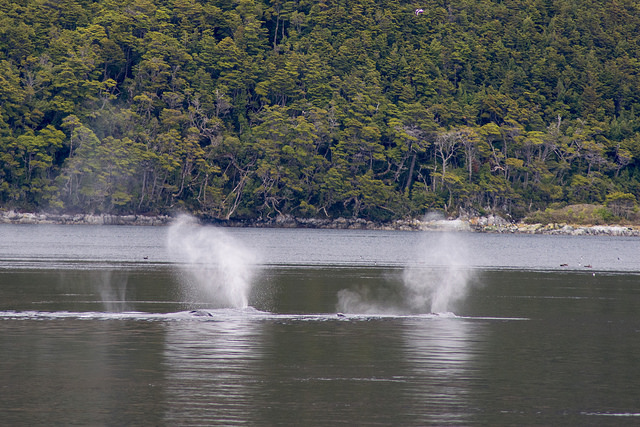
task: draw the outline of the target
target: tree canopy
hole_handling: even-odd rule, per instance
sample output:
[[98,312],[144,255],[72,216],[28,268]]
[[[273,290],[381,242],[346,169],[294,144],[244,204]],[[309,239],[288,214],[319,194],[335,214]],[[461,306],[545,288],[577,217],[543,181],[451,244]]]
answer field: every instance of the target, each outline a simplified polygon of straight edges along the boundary
[[633,0],[458,0],[427,0],[420,4],[389,0],[219,0],[0,0],[0,207],[71,212],[160,214],[179,209],[216,219],[269,219],[281,214],[303,217],[353,217],[379,221],[420,216],[427,211],[498,213],[517,219],[550,206],[590,203],[606,205],[617,215],[629,217],[640,193],[640,4]]

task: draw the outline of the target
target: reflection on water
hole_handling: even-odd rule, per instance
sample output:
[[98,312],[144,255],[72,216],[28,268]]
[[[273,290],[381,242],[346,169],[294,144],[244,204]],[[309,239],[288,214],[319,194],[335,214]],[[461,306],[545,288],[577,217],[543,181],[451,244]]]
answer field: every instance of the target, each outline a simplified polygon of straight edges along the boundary
[[[212,316],[197,316],[189,312],[154,315],[142,313],[33,313],[29,316],[6,316],[0,336],[0,369],[10,374],[3,377],[5,387],[15,394],[0,396],[0,411],[13,414],[4,420],[40,424],[46,419],[74,424],[215,425],[326,425],[338,423],[353,425],[381,424],[389,425],[464,424],[474,418],[467,399],[477,384],[472,333],[482,334],[487,321],[431,316],[401,317],[340,317],[333,315],[280,315],[251,311],[211,311]],[[29,354],[28,365],[24,365],[18,348]]]
[[407,381],[414,386],[404,389],[405,398],[415,409],[419,421],[432,425],[456,424],[458,425],[470,423],[473,419],[468,399],[472,389],[477,385],[478,380],[474,357],[476,350],[473,336],[483,333],[482,324],[454,318],[444,318],[425,324],[417,324],[412,320],[403,330],[405,352],[404,356],[412,367],[413,376]]
[[[425,329],[438,334],[437,328],[431,330],[431,325],[441,321],[434,318],[416,318],[408,323],[406,318],[382,317],[363,322],[288,322],[284,324],[265,324],[262,371],[268,379],[262,383],[261,395],[254,398],[260,408],[260,419],[288,425],[327,425],[337,421],[352,425],[422,425],[429,412],[436,418],[450,409],[433,401],[429,405],[428,384],[433,378],[423,372],[423,362],[434,350],[444,357],[445,349],[431,349],[422,353],[420,346],[418,336],[410,344],[405,341],[403,331]],[[448,393],[444,388],[440,388],[440,394]]]
[[261,324],[257,322],[247,321],[226,322],[222,321],[195,324],[188,322],[175,322],[166,325],[166,337],[163,355],[166,372],[166,404],[164,422],[168,425],[210,425],[214,422],[219,425],[245,424],[254,418],[252,414],[259,372],[257,366],[263,352],[260,346]]
[[373,423],[411,425],[464,423],[470,419],[466,397],[469,393],[473,347],[468,336],[470,328],[479,331],[472,321],[458,318],[418,317],[338,318],[334,316],[274,316],[266,314],[243,316],[236,313],[225,320],[216,312],[212,312],[214,320],[198,322],[172,322],[167,324],[164,357],[164,369],[166,373],[166,404],[165,421],[170,425],[218,424],[285,425],[326,425],[337,421],[360,425]]

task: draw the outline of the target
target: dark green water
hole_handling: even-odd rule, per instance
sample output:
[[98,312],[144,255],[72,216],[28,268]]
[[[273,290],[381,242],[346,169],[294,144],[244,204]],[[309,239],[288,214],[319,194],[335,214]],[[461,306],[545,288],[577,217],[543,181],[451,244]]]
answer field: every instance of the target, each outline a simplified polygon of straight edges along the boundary
[[[411,245],[416,234],[348,234],[351,252],[340,233],[322,243],[332,259],[336,249],[357,254],[341,263],[297,261],[295,250],[282,248],[289,255],[278,258],[272,253],[292,236],[304,241],[318,241],[316,232],[301,232],[255,231],[255,242],[270,242],[269,254],[275,261],[258,269],[253,279],[248,308],[213,308],[210,302],[191,299],[189,267],[163,253],[163,230],[130,229],[126,236],[117,235],[103,255],[93,256],[89,242],[79,249],[51,228],[8,230],[0,227],[0,236],[37,242],[44,232],[63,249],[47,252],[50,243],[11,255],[10,244],[0,243],[0,425],[9,425],[439,425],[634,425],[640,422],[640,276],[630,268],[620,272],[585,269],[543,269],[547,259],[540,246],[563,245],[561,238],[530,241],[538,256],[534,266],[470,266],[465,296],[449,308],[454,314],[434,315],[415,309],[403,284],[404,268],[396,255]],[[592,248],[612,247],[621,256],[635,257],[636,240],[584,240],[567,257],[588,257]],[[378,256],[369,248],[359,249],[362,239],[397,244],[392,256]],[[61,228],[90,241],[110,241],[105,229]],[[521,236],[501,236],[508,251],[523,245]],[[345,290],[360,297],[354,306],[340,301]],[[361,263],[359,252],[374,259]],[[474,236],[471,245],[480,245],[481,237]],[[494,251],[496,241],[494,236],[487,236]],[[139,257],[144,246],[147,259]]]

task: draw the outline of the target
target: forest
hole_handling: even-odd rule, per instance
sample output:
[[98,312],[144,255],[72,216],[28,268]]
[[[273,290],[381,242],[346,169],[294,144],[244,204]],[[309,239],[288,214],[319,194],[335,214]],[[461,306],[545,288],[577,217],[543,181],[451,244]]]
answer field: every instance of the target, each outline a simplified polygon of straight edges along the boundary
[[634,0],[425,0],[421,2],[385,0],[0,0],[0,209],[35,211],[155,215],[184,211],[215,220],[269,220],[281,215],[303,218],[360,218],[379,222],[423,216],[427,211],[440,211],[450,216],[499,214],[512,220],[581,204],[597,205],[603,219],[637,220],[640,177],[640,3]]

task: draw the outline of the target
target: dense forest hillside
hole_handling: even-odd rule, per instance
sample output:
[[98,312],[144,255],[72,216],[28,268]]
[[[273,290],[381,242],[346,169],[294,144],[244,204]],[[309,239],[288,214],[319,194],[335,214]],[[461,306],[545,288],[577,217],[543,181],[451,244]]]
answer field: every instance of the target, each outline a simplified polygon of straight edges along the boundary
[[419,3],[388,0],[221,0],[0,0],[0,208],[20,210],[125,214],[161,214],[180,209],[218,219],[268,219],[284,213],[297,217],[339,217],[387,220],[420,216],[430,209],[450,213],[496,213],[518,220],[533,212],[575,204],[602,205],[602,216],[630,218],[636,215],[640,185],[640,2],[629,0],[428,0]]

